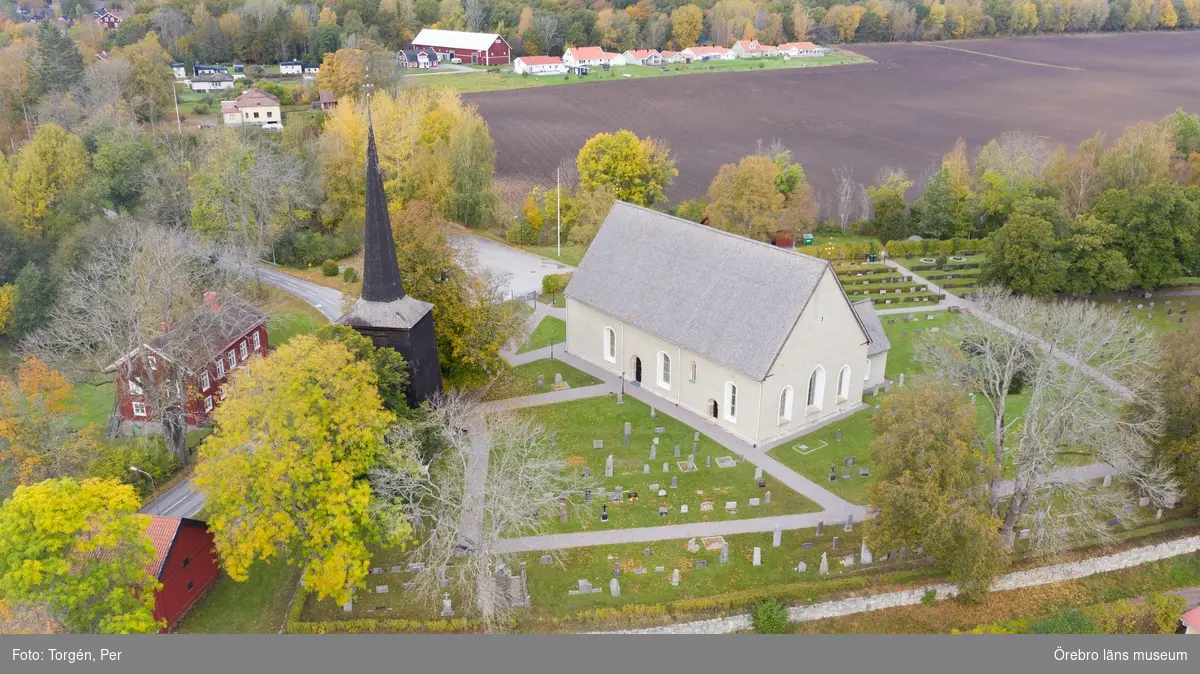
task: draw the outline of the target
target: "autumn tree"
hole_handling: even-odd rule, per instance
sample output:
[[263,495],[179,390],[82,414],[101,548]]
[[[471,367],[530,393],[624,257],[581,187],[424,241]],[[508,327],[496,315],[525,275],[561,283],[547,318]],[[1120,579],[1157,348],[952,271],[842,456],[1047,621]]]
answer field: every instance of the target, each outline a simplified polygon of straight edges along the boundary
[[484,121],[477,115],[468,115],[463,119],[455,133],[450,138],[449,153],[451,189],[446,195],[442,210],[451,221],[474,227],[486,227],[492,223],[497,199],[492,189],[492,179],[496,156],[494,145]]
[[975,195],[976,205],[986,231],[992,231],[1000,227],[1012,212],[1018,202],[1032,194],[1043,183],[1045,171],[1053,152],[1048,142],[1044,137],[1021,132],[1008,132],[985,144],[977,155],[974,168]]
[[1071,214],[1076,215],[1086,212],[1104,189],[1106,179],[1102,170],[1102,165],[1106,151],[1104,134],[1098,133],[1081,143],[1075,153],[1069,155],[1063,146],[1057,149],[1047,168],[1048,181]]
[[578,154],[576,161],[579,173],[580,186],[585,190],[607,185],[614,190],[617,199],[638,205],[649,206],[662,198],[664,190],[678,173],[666,145],[653,139],[641,139],[628,130],[621,130],[614,134],[604,133],[597,134],[587,141]]
[[27,238],[41,238],[45,233],[43,224],[58,200],[71,190],[81,185],[87,177],[89,158],[86,147],[81,139],[55,124],[44,124],[39,127],[31,143],[22,148],[15,156],[10,188],[12,208],[12,221],[18,225]]
[[866,188],[873,214],[872,225],[874,233],[885,243],[889,241],[903,239],[911,234],[911,223],[904,195],[912,183],[901,169],[890,169],[882,172],[876,184]]
[[141,122],[152,122],[162,118],[162,111],[172,99],[174,82],[171,70],[172,57],[162,46],[156,34],[151,31],[134,44],[114,51],[114,56],[128,61],[131,65],[125,88],[125,96]]
[[76,474],[96,447],[90,429],[78,433],[71,425],[71,415],[79,411],[74,390],[64,376],[35,357],[30,356],[25,359],[17,370],[15,380],[0,379],[0,462],[10,466],[18,484],[29,485],[45,479],[66,477]]
[[776,188],[775,179],[778,169],[770,158],[761,156],[747,156],[737,164],[726,164],[721,167],[709,188],[705,213],[714,227],[759,240],[769,240],[777,230],[776,213],[784,206],[785,196]]
[[1162,124],[1145,121],[1127,128],[1103,157],[1101,165],[1108,186],[1117,189],[1136,189],[1166,177],[1174,147],[1174,138]]
[[696,45],[703,28],[703,15],[701,9],[693,4],[687,4],[677,8],[671,12],[671,21],[672,33],[679,49],[686,49]]
[[803,41],[807,40],[816,23],[812,18],[803,3],[796,3],[793,9],[792,18],[794,39],[797,41]]
[[303,582],[321,598],[332,597],[345,602],[353,588],[364,584],[370,556],[367,546],[378,535],[370,517],[372,491],[364,476],[380,456],[384,436],[394,417],[383,408],[371,363],[357,360],[342,344],[300,335],[274,351],[269,359],[252,360],[232,378],[224,404],[214,412],[215,431],[201,447],[195,483],[207,498],[208,523],[225,569],[235,581],[245,582],[252,562],[282,557],[290,563],[305,565]]
[[140,503],[132,487],[109,480],[85,480],[80,483],[68,478],[48,480],[35,485],[18,487],[10,499],[0,505],[0,539],[6,542],[0,549],[0,594],[10,606],[39,609],[74,633],[155,633],[161,626],[153,617],[155,591],[160,585],[148,572],[155,553],[151,541],[145,534],[149,518],[136,514]]
[[407,365],[402,355],[393,349],[386,347],[376,347],[371,340],[350,326],[339,324],[332,324],[321,328],[314,334],[320,340],[338,342],[358,360],[369,363],[375,375],[376,388],[383,406],[387,410],[400,415],[408,411],[405,394],[409,381]]
[[988,255],[980,276],[983,283],[1000,283],[1018,293],[1035,296],[1049,296],[1055,294],[1065,283],[1066,266],[1056,254],[1057,241],[1051,223],[1037,216],[1017,212],[1004,225],[988,237]]
[[985,597],[995,576],[1007,561],[1004,543],[998,532],[999,522],[989,514],[988,485],[991,468],[977,445],[976,409],[962,389],[927,380],[885,398],[882,408],[871,417],[875,436],[869,451],[875,463],[876,479],[870,486],[870,502],[876,515],[867,522],[866,538],[871,546],[884,550],[921,547],[948,571],[964,599],[978,601]]

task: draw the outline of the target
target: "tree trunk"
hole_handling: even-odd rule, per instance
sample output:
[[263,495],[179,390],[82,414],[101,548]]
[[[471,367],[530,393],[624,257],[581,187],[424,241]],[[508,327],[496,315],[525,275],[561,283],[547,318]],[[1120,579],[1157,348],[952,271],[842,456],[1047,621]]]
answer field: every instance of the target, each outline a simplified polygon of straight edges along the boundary
[[187,427],[185,411],[179,403],[169,403],[166,407],[161,420],[163,433],[166,445],[169,451],[175,456],[182,466],[188,465],[189,459],[186,438]]

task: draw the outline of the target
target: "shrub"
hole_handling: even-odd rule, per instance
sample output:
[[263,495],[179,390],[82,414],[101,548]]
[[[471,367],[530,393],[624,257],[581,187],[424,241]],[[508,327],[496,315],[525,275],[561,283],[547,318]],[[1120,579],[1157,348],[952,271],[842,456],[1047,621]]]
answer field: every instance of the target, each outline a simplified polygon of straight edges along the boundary
[[1102,632],[1094,620],[1076,609],[1068,609],[1033,624],[1029,628],[1028,633],[1033,634],[1097,634]]
[[536,245],[538,242],[539,231],[530,226],[523,221],[519,221],[508,228],[505,234],[506,240],[510,243],[521,245]]
[[542,290],[543,294],[553,295],[564,291],[571,278],[571,274],[565,273],[563,274],[548,274],[542,278]]
[[180,464],[173,454],[167,449],[161,437],[143,437],[134,438],[123,438],[113,442],[101,444],[97,454],[88,465],[88,476],[100,478],[111,478],[133,486],[143,495],[149,495],[153,489],[150,483],[143,474],[131,472],[129,467],[134,466],[149,473],[153,478],[155,486],[163,484],[180,469]]
[[356,253],[360,247],[360,241],[356,229],[352,223],[346,222],[337,233],[330,233],[300,230],[285,233],[276,244],[276,253],[280,263],[292,265],[315,265],[326,259],[340,259]]
[[773,599],[758,602],[754,605],[751,614],[754,627],[760,634],[782,634],[789,631],[787,607],[781,602]]
[[192,112],[197,115],[205,115],[209,113],[209,106],[203,102],[195,104],[192,108]]
[[921,601],[922,605],[927,606],[931,606],[935,604],[937,600],[937,593],[935,589],[930,589],[922,594]]
[[352,283],[360,281],[359,275],[356,269],[352,267],[346,267],[343,272],[343,279],[345,282]]
[[321,266],[322,274],[327,277],[336,277],[339,273],[339,267],[336,261],[332,259],[327,259],[323,261]]

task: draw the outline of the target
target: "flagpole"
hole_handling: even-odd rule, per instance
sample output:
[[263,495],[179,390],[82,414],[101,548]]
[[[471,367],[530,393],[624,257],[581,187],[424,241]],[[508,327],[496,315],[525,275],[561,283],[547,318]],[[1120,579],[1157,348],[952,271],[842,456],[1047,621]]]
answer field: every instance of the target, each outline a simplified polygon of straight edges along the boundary
[[556,170],[556,199],[557,203],[556,207],[557,215],[557,255],[561,258],[561,166]]

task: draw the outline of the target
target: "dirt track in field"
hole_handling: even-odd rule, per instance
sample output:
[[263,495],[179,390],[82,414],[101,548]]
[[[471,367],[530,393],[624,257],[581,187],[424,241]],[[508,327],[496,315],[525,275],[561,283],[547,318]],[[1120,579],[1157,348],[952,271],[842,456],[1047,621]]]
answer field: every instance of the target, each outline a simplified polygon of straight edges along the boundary
[[553,185],[555,168],[564,157],[572,157],[593,133],[624,129],[666,140],[673,151],[680,174],[667,193],[672,202],[703,195],[720,165],[750,153],[757,139],[779,138],[792,149],[824,202],[832,191],[834,168],[848,166],[860,182],[870,182],[883,167],[901,166],[920,183],[936,161],[962,136],[973,150],[1002,132],[1019,129],[1044,135],[1056,142],[1075,144],[1101,129],[1112,139],[1127,126],[1144,119],[1157,119],[1181,106],[1190,111],[1200,111],[1200,31],[1045,37],[863,46],[854,48],[876,64],[696,75],[494,92],[467,96],[486,118],[497,146],[497,178]]

